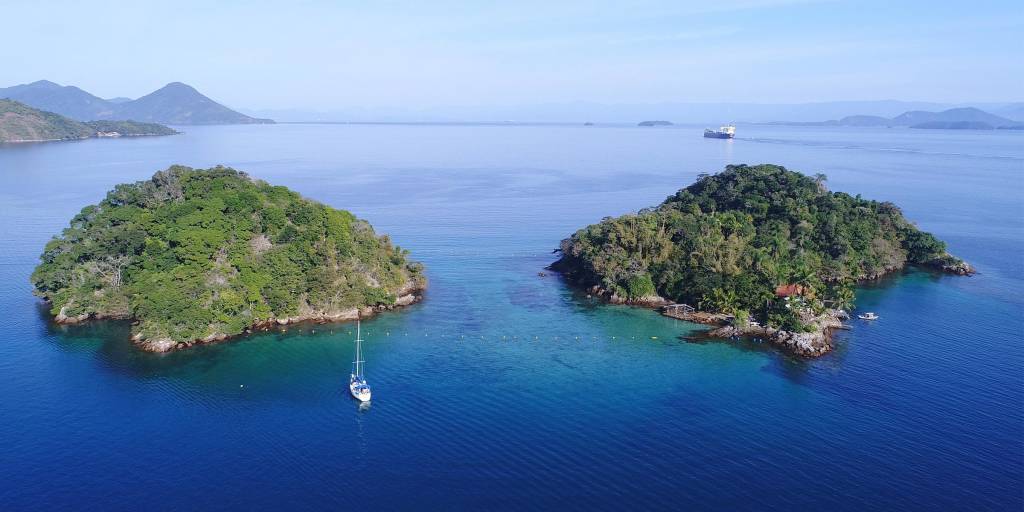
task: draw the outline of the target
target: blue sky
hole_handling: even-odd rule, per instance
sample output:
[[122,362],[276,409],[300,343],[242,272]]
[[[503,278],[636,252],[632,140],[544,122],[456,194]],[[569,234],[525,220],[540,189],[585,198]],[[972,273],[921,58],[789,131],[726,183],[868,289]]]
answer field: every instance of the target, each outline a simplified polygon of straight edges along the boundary
[[376,106],[431,107],[451,105],[512,105],[582,101],[606,103],[707,102],[795,102],[892,99],[946,102],[1020,101],[1024,87],[1024,9],[1019,2],[981,1],[968,2],[739,0],[600,2],[517,1],[513,2],[391,1],[206,2],[186,0],[151,2],[32,2],[0,0],[5,23],[0,38],[0,86],[46,79],[79,86],[102,97],[143,95],[171,81],[183,81],[234,107],[323,109]]

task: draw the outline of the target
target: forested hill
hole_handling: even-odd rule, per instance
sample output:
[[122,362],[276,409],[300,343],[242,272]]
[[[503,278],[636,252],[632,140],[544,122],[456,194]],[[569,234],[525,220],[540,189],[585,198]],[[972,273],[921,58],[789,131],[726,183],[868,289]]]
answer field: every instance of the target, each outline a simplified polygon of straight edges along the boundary
[[382,309],[413,302],[424,284],[420,265],[407,259],[407,252],[391,244],[387,236],[377,236],[370,225],[347,212],[305,199],[284,187],[269,185],[230,168],[194,169],[178,166],[156,173],[151,180],[116,186],[99,204],[85,207],[61,234],[48,243],[31,278],[37,293],[51,303],[51,312],[62,322],[76,322],[94,318],[134,318],[133,336],[145,349],[161,351],[242,333],[255,325],[296,321],[352,319],[372,312],[365,308]]
[[0,142],[11,142],[84,139],[94,135],[96,131],[81,123],[54,113],[37,110],[15,101],[0,98]]
[[707,311],[731,313],[742,311],[764,318],[779,286],[786,285],[817,305],[827,299],[848,306],[852,301],[852,285],[859,280],[874,278],[912,264],[932,266],[954,273],[973,272],[965,263],[947,254],[944,243],[910,223],[896,205],[827,190],[823,174],[812,178],[776,165],[736,165],[714,175],[703,175],[697,182],[669,197],[658,207],[617,218],[609,218],[580,230],[561,243],[562,258],[553,267],[578,284],[601,287],[617,297],[639,300],[656,295],[697,306]]
[[54,113],[38,110],[13,100],[0,99],[0,142],[29,142],[63,140],[74,140],[102,136],[170,135],[179,133],[161,124],[128,121],[101,121],[79,122]]

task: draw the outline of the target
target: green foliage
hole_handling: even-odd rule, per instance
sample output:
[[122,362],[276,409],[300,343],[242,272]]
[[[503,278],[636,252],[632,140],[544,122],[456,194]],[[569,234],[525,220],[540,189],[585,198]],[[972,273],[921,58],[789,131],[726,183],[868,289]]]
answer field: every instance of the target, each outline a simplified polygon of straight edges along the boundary
[[637,298],[656,294],[656,290],[650,274],[644,273],[627,278],[625,288],[629,298]]
[[649,277],[658,295],[713,311],[732,313],[743,311],[800,330],[799,321],[792,312],[773,309],[777,285],[800,284],[809,308],[820,310],[825,299],[846,308],[853,305],[853,283],[903,267],[906,263],[925,264],[948,260],[943,242],[909,224],[895,205],[827,191],[823,173],[811,178],[776,165],[730,166],[717,175],[702,175],[697,182],[667,198],[660,206],[588,226],[561,243],[562,258],[555,266],[582,285],[600,284],[610,290],[627,289],[632,297],[639,276]]
[[750,313],[745,310],[736,310],[734,316],[733,325],[740,327],[745,327],[749,324],[750,320]]
[[296,315],[303,311],[335,312],[350,308],[393,303],[399,290],[422,279],[422,266],[407,259],[407,252],[392,245],[386,236],[377,236],[369,225],[351,214],[305,199],[283,187],[273,187],[230,168],[218,167],[202,171],[175,165],[147,181],[116,186],[101,203],[83,208],[61,235],[48,243],[31,278],[37,293],[52,302],[52,312],[73,316],[84,314],[138,319],[137,331],[145,337],[187,341],[215,334],[237,334],[256,322]]

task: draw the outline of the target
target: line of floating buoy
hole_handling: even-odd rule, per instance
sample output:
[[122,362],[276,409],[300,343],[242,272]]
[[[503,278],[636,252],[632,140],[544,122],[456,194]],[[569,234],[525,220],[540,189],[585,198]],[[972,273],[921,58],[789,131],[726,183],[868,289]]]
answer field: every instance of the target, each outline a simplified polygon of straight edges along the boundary
[[[563,340],[584,341],[589,340],[593,341],[626,339],[626,336],[612,335],[552,335],[546,336],[532,335],[484,334],[476,335],[472,333],[469,337],[484,340],[492,339],[496,340],[513,341],[521,339],[534,341],[549,340],[547,339],[559,341]],[[629,335],[628,339],[633,340],[641,339],[659,340],[665,336],[653,335]],[[421,338],[427,338],[434,337],[447,339],[450,335],[446,333],[439,333],[423,332]],[[467,334],[451,334],[452,339],[463,340],[467,338]],[[405,332],[396,333],[396,335],[407,337],[416,333]],[[390,337],[392,333],[388,330],[382,334],[386,337]],[[317,334],[317,329],[309,330],[309,334]],[[288,328],[281,328],[281,332],[287,332]],[[330,330],[329,334],[335,335],[335,331]],[[373,336],[368,331],[365,336]],[[351,335],[354,331],[346,331]],[[678,335],[673,335],[668,338],[673,338]],[[682,336],[685,333],[677,333]],[[764,341],[756,339],[752,341]],[[341,334],[346,333],[342,330]]]

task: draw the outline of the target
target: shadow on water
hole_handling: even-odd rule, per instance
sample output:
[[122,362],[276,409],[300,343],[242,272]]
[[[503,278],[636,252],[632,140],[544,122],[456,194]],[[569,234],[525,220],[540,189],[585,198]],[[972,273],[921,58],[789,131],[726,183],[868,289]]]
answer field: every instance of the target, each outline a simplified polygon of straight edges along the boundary
[[[535,283],[517,283],[511,279],[507,281],[508,288],[507,293],[510,304],[516,307],[535,312],[542,312],[548,310],[550,307],[544,288]],[[542,278],[537,277],[538,280]]]
[[845,331],[839,330],[833,331],[833,349],[829,353],[818,358],[808,358],[789,353],[769,341],[753,337],[719,338],[708,336],[706,327],[702,325],[700,331],[676,337],[680,344],[694,345],[725,346],[742,354],[757,354],[765,359],[766,364],[759,369],[763,372],[782,378],[791,383],[803,386],[810,386],[816,383],[815,369],[834,370],[841,367],[848,354]]
[[[677,323],[681,329],[685,328],[689,331],[665,339],[664,345],[674,344],[682,346],[691,345],[726,346],[740,354],[755,354],[766,360],[760,371],[779,377],[791,383],[803,386],[811,386],[815,384],[816,369],[826,370],[840,368],[847,355],[848,350],[844,330],[833,331],[834,348],[830,353],[814,360],[788,353],[770,342],[750,337],[741,337],[733,339],[714,338],[706,335],[707,326],[662,317],[649,308],[611,305],[579,288],[571,286],[562,276],[555,273],[564,289],[561,295],[563,300],[575,313],[597,318],[603,318],[615,311],[627,316],[638,316],[633,321],[641,321],[640,314],[649,313],[654,317]],[[886,287],[896,282],[900,277],[896,277],[879,284],[879,287]]]
[[[331,341],[344,342],[347,324],[300,324],[242,336],[227,341],[159,354],[141,351],[130,342],[131,323],[127,321],[99,321],[67,326],[54,323],[45,304],[39,303],[37,313],[49,340],[68,352],[93,352],[102,366],[116,372],[140,379],[173,377],[185,380],[217,380],[212,375],[225,369],[247,375],[272,367],[275,378],[285,379],[308,372],[314,367],[329,372],[348,364],[344,350],[339,344],[319,343],[323,336],[332,337]],[[556,326],[553,336],[557,343],[592,339],[655,340],[662,345],[724,345],[742,354],[756,354],[765,360],[761,371],[804,386],[814,384],[816,369],[829,374],[842,367],[848,351],[845,332],[836,332],[834,350],[828,355],[812,360],[788,354],[770,343],[749,338],[726,340],[710,338],[700,333],[701,326],[666,318],[647,308],[613,305],[569,285],[558,273],[549,273],[532,283],[512,285],[509,299],[513,306],[541,318],[545,313],[577,315],[588,320],[575,325],[588,332],[560,332]],[[450,332],[453,340],[460,333],[467,339],[474,339],[494,327],[483,312],[468,307],[468,301],[458,293],[437,297],[445,309],[454,306],[463,314],[434,326]],[[381,315],[387,325],[408,327],[421,321],[424,305],[418,304],[402,312]],[[866,284],[865,290],[882,290],[902,279],[905,272]],[[576,363],[558,353],[550,355],[552,362],[569,370],[580,370]],[[910,272],[922,278],[937,279],[943,277],[923,272]],[[296,343],[296,348],[280,349],[282,343]],[[431,327],[419,324],[424,331]]]
[[934,269],[925,267],[909,266],[900,271],[887,274],[876,279],[861,282],[857,284],[858,290],[880,290],[892,287],[907,279],[916,280],[926,280],[931,283],[938,283],[946,279],[956,278],[956,276]]
[[44,339],[52,342],[63,350],[71,352],[102,351],[109,350],[109,345],[116,345],[123,341],[125,345],[129,344],[131,322],[126,320],[112,320],[92,321],[69,325],[59,324],[53,320],[49,305],[41,301],[36,301],[35,308],[39,324]]
[[[252,358],[273,356],[280,344],[297,342],[311,338],[344,338],[348,324],[301,324],[258,332],[211,344],[197,345],[184,350],[177,350],[165,353],[154,353],[141,350],[130,341],[131,322],[123,320],[108,320],[92,321],[77,325],[61,325],[53,321],[46,306],[42,303],[37,309],[41,325],[45,330],[44,339],[50,340],[62,350],[75,353],[92,353],[100,365],[110,370],[135,378],[146,379],[172,377],[194,378],[237,363],[241,351]],[[273,365],[277,376],[286,376],[303,372],[302,357],[293,360],[275,359]],[[310,357],[323,364],[332,362],[322,354],[314,354]],[[314,352],[307,349],[304,353]]]
[[[139,378],[150,378],[172,376],[188,368],[204,367],[208,369],[218,366],[225,355],[222,350],[208,350],[217,347],[209,346],[197,347],[189,351],[179,351],[161,354],[146,352],[133,345],[130,340],[131,322],[123,320],[108,320],[92,321],[76,325],[62,325],[54,322],[45,307],[40,307],[39,313],[47,335],[43,338],[53,342],[62,350],[81,353],[92,352],[101,365],[111,370]],[[235,343],[243,340],[232,340],[223,343]]]

